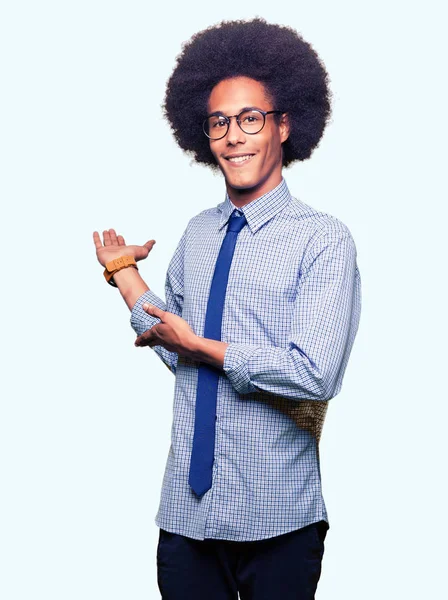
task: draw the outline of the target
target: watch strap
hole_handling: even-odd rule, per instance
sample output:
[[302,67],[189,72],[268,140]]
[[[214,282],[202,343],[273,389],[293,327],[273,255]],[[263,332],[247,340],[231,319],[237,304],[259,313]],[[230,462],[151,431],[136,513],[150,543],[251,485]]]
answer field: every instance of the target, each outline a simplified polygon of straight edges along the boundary
[[133,267],[138,270],[138,268],[134,257],[130,256],[124,256],[113,259],[106,264],[104,272],[104,276],[107,282],[113,287],[117,287],[112,277],[121,269],[129,267]]

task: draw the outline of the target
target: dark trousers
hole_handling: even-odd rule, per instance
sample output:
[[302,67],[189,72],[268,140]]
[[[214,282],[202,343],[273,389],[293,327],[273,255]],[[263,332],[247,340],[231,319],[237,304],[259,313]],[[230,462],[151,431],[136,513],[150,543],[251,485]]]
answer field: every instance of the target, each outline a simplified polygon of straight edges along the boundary
[[163,600],[238,600],[238,594],[241,600],[313,600],[321,571],[321,566],[324,550],[324,542],[328,527],[326,521],[321,521],[295,531],[268,539],[250,542],[237,542],[224,540],[206,539],[201,541],[160,530],[157,552],[158,584]]

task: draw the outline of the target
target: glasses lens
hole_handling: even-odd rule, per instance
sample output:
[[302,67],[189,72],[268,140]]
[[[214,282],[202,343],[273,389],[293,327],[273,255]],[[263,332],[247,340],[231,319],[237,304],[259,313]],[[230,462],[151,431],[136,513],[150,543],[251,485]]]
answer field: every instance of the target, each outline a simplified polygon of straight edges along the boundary
[[212,139],[219,139],[222,137],[224,137],[227,132],[228,124],[226,119],[222,116],[216,115],[207,118],[204,122],[204,132]]
[[257,110],[251,110],[243,112],[239,116],[239,120],[241,129],[245,132],[249,134],[254,134],[259,132],[263,127],[265,118],[263,114]]

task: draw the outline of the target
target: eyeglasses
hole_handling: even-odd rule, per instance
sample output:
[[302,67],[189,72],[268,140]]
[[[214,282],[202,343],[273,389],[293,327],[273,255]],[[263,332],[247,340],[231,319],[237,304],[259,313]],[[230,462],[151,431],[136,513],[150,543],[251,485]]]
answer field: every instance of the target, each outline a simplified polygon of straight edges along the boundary
[[281,114],[285,111],[276,110],[268,111],[263,111],[260,109],[249,109],[241,111],[238,115],[226,116],[218,114],[207,117],[203,122],[203,130],[206,136],[213,140],[219,140],[226,136],[230,125],[230,119],[235,117],[238,125],[243,132],[251,135],[259,133],[264,127],[267,115],[276,113]]

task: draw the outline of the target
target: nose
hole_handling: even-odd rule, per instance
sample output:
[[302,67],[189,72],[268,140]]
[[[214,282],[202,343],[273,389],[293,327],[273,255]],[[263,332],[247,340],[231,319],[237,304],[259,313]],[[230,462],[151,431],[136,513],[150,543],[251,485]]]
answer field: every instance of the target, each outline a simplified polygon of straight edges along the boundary
[[234,145],[238,143],[245,143],[245,137],[244,133],[239,126],[237,122],[237,117],[230,117],[230,122],[227,134],[227,143],[230,145]]

